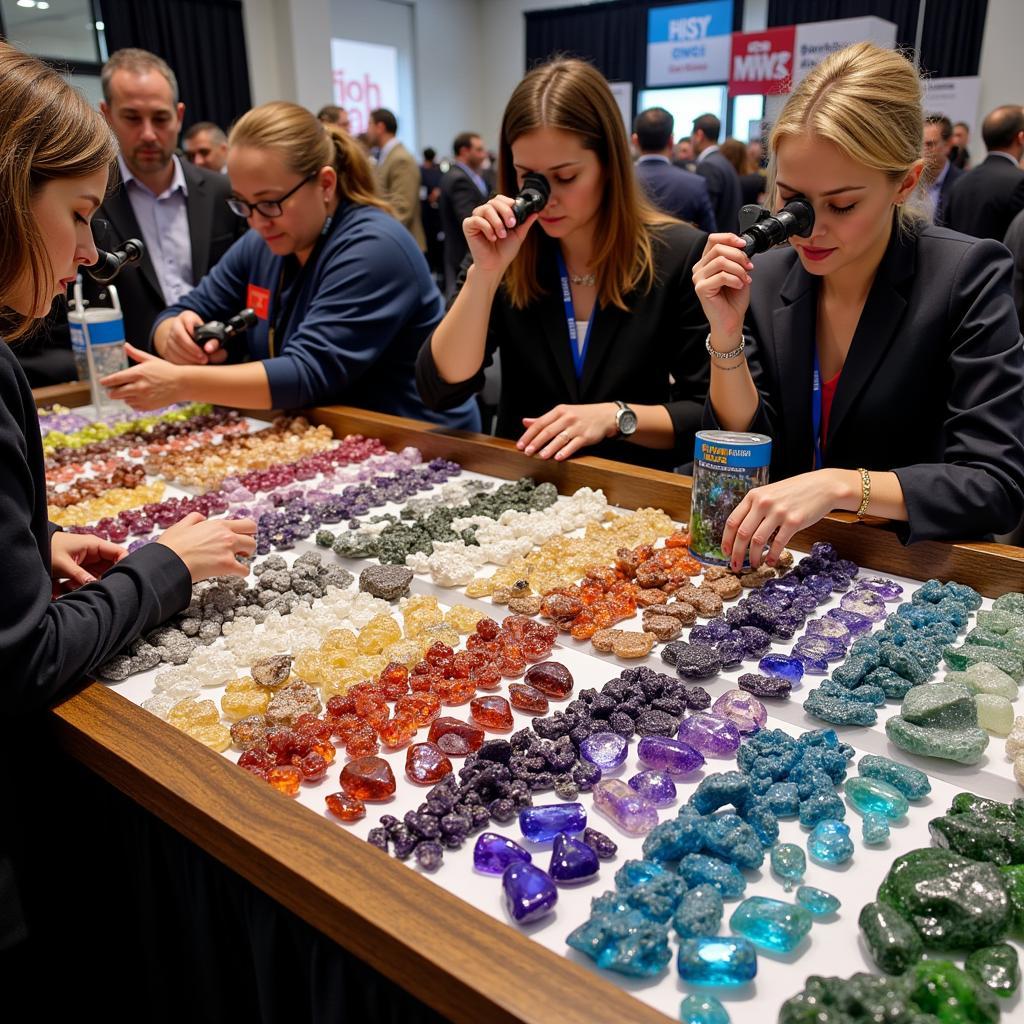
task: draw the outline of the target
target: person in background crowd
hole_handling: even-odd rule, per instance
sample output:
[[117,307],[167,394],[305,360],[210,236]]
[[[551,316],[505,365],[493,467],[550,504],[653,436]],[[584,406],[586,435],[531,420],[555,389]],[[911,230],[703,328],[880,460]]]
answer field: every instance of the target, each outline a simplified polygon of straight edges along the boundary
[[193,164],[216,173],[226,174],[227,138],[221,128],[212,122],[204,121],[195,124],[187,130],[184,136],[183,144],[186,155]]
[[971,165],[970,154],[968,148],[970,129],[966,122],[959,121],[953,125],[952,140],[953,144],[950,157],[951,161],[961,170],[968,170]]
[[686,137],[677,141],[673,152],[672,163],[676,166],[691,172],[695,171],[696,165],[696,158],[690,138]]
[[421,186],[420,206],[422,222],[427,244],[426,254],[428,264],[435,279],[443,284],[444,278],[444,242],[442,236],[442,224],[439,206],[443,173],[436,162],[436,150],[428,146],[423,152],[423,161],[420,166]]
[[[460,403],[446,415],[428,413],[415,390],[414,364],[419,347],[441,317],[443,303],[420,251],[375,191],[372,170],[353,138],[294,103],[274,102],[250,110],[233,126],[229,140],[230,209],[251,228],[197,288],[160,314],[150,341],[156,355],[128,346],[128,353],[138,364],[101,380],[112,397],[146,410],[187,399],[259,409],[297,408],[339,402],[474,430],[480,425],[473,402]],[[224,351],[215,340],[201,346],[194,341],[195,327],[210,319],[225,320],[247,306],[254,310],[258,323],[240,338],[242,351]]]
[[[417,383],[428,407],[446,409],[477,393],[496,351],[503,361],[496,433],[514,440],[527,455],[562,460],[579,451],[667,469],[689,460],[707,386],[706,325],[688,278],[708,236],[700,230],[667,217],[648,203],[636,182],[619,110],[606,80],[590,65],[580,60],[556,60],[531,70],[512,93],[502,120],[499,167],[502,193],[479,205],[462,225],[472,258],[445,318],[422,347],[417,364]],[[546,206],[516,227],[511,200],[529,173],[544,174],[552,189]]]
[[445,293],[449,296],[453,295],[461,265],[469,250],[462,228],[463,223],[481,203],[486,201],[490,193],[481,172],[488,154],[480,136],[472,132],[462,132],[454,139],[452,150],[455,158],[441,181],[440,213],[444,240]]
[[728,138],[720,145],[720,152],[733,166],[739,177],[743,205],[760,203],[766,189],[766,177],[759,167],[751,163],[748,147],[735,138]]
[[1011,221],[1024,206],[1024,172],[1018,165],[1024,151],[1024,109],[1018,105],[1004,105],[990,112],[983,121],[982,134],[988,153],[985,160],[963,175],[950,190],[945,206],[945,223],[952,229],[975,237],[1002,240]]
[[348,112],[345,108],[331,104],[322,107],[317,114],[317,118],[322,122],[334,125],[346,133],[350,133],[350,120]]
[[734,167],[719,151],[718,141],[721,130],[721,122],[715,115],[705,114],[694,120],[691,140],[697,161],[696,170],[707,182],[718,231],[736,231],[738,227],[738,214],[742,201],[739,178]]
[[948,118],[943,115],[931,114],[926,116],[924,121],[923,144],[924,167],[922,172],[921,185],[933,214],[933,222],[940,226],[945,225],[945,210],[951,188],[964,173],[948,159],[953,146],[952,139],[953,126]]
[[754,171],[762,171],[766,165],[766,159],[763,142],[760,138],[750,140],[747,144],[747,154],[750,168]]
[[635,174],[651,202],[664,212],[680,220],[692,223],[707,233],[715,230],[715,221],[705,180],[696,174],[672,165],[669,156],[673,150],[674,119],[668,111],[658,106],[639,113],[634,122],[632,145],[640,154],[635,164]]
[[1022,331],[1024,331],[1024,209],[1011,220],[1003,241],[1012,254],[1014,267],[1012,288],[1014,301]]
[[488,195],[492,195],[496,192],[498,177],[498,155],[491,151],[487,151],[486,156],[480,168],[480,173],[487,185]]
[[420,216],[420,176],[419,167],[414,158],[396,137],[398,125],[394,114],[387,109],[381,108],[370,112],[368,135],[371,143],[377,150],[376,176],[380,193],[393,210],[399,220],[413,236],[422,252],[426,250],[426,240]]
[[695,287],[710,324],[711,384],[704,426],[772,436],[770,483],[749,491],[726,520],[722,546],[733,566],[775,564],[792,537],[837,508],[900,522],[903,541],[979,539],[1016,528],[1024,505],[1024,349],[1010,291],[1011,263],[1003,246],[930,225],[918,189],[923,125],[921,81],[914,66],[898,52],[862,42],[827,56],[797,85],[771,130],[773,208],[799,196],[815,208],[813,231],[750,261],[738,235],[713,234],[694,272]]

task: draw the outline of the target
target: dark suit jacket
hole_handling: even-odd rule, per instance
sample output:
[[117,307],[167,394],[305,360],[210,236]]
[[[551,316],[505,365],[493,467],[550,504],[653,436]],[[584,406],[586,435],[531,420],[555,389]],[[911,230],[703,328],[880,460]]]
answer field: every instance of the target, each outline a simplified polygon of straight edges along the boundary
[[700,229],[709,233],[717,229],[706,182],[699,176],[674,165],[665,160],[652,160],[640,158],[635,165],[636,175],[650,200],[663,211],[681,220],[692,223]]
[[708,361],[704,346],[708,326],[691,284],[692,267],[702,254],[707,235],[688,225],[672,224],[658,230],[654,245],[656,282],[648,293],[628,296],[629,313],[613,307],[596,310],[581,382],[575,376],[553,242],[544,246],[538,273],[546,294],[526,309],[514,309],[500,288],[492,306],[484,361],[476,375],[459,383],[446,383],[439,375],[431,353],[429,337],[421,349],[417,363],[417,384],[424,402],[433,409],[448,409],[480,390],[494,351],[500,347],[502,374],[496,434],[517,439],[523,431],[522,417],[539,417],[561,403],[594,403],[620,400],[628,403],[665,405],[674,423],[677,444],[675,451],[660,451],[613,439],[582,450],[589,454],[667,469],[692,459],[694,434],[699,424],[708,386]]
[[946,214],[949,198],[953,185],[966,173],[950,161],[946,175],[941,186],[934,216],[934,223],[938,226],[947,226]]
[[441,181],[441,194],[439,203],[442,229],[444,233],[445,295],[450,295],[454,292],[461,265],[468,252],[468,246],[462,228],[463,221],[472,214],[473,210],[485,202],[488,197],[482,194],[477,186],[460,166],[453,164]]
[[707,183],[718,231],[723,232],[736,232],[738,228],[738,213],[743,201],[739,177],[733,165],[720,153],[715,151],[696,164],[696,173],[703,177]]
[[[191,239],[193,280],[196,285],[232,245],[247,229],[246,221],[230,211],[225,203],[231,191],[227,176],[208,171],[183,160],[182,165],[188,191],[186,204]],[[124,314],[126,339],[137,347],[148,348],[150,335],[155,319],[170,303],[165,299],[150,256],[147,251],[138,264],[127,266],[114,281]],[[95,215],[110,224],[108,235],[97,234],[97,244],[103,249],[112,249],[127,238],[143,238],[127,193],[119,180]],[[103,305],[110,305],[105,288],[83,274],[85,298]]]
[[[1024,350],[1010,291],[1011,262],[1003,245],[960,235],[946,229],[927,226],[894,234],[877,273],[859,321],[834,397],[824,452],[825,466],[895,472],[901,484],[910,520],[901,532],[905,541],[975,539],[1012,530],[1019,523],[1024,502]],[[748,361],[762,401],[749,428],[773,437],[771,480],[778,480],[809,471],[813,465],[811,386],[819,278],[804,271],[794,250],[786,247],[756,257],[746,326]],[[718,426],[709,400],[704,425]]]
[[991,238],[1001,242],[1012,219],[1024,206],[1024,172],[1014,162],[999,154],[989,154],[983,163],[963,174],[949,193],[945,211],[945,224],[952,229],[979,238]]

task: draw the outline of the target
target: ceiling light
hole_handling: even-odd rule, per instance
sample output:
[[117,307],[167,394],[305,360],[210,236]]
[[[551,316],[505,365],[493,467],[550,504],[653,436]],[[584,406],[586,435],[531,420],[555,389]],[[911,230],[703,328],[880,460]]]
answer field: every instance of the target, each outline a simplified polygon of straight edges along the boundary
[[17,0],[17,5],[21,7],[28,8],[32,8],[36,6],[36,0]]
[[49,9],[50,5],[46,0],[37,0],[36,7],[40,10],[45,10]]
[[98,21],[94,24],[97,31],[104,31],[105,25],[103,21]]

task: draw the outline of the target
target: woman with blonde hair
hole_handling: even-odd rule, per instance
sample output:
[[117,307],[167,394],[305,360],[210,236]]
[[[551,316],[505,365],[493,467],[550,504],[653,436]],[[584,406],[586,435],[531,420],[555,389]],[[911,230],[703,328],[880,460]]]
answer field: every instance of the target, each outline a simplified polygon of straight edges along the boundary
[[692,278],[710,324],[711,384],[705,425],[772,435],[771,484],[751,491],[728,518],[723,545],[735,565],[773,563],[792,536],[836,508],[900,521],[903,540],[978,538],[1014,529],[1024,506],[1024,357],[1010,290],[1012,264],[1003,246],[931,226],[913,204],[921,170],[922,111],[920,82],[914,67],[900,54],[864,42],[830,55],[798,85],[771,131],[769,193],[775,207],[800,196],[814,207],[815,219],[811,235],[749,261],[736,235],[713,234]]
[[[418,398],[413,367],[420,345],[440,319],[444,307],[420,250],[376,193],[371,168],[357,141],[336,126],[321,122],[307,109],[289,102],[272,102],[248,111],[230,130],[227,170],[232,186],[231,210],[248,221],[251,230],[231,248],[199,285],[157,319],[150,341],[156,355],[126,346],[136,365],[102,380],[111,395],[141,410],[188,398],[258,409],[302,407],[337,402],[472,429],[479,428],[479,415],[472,401],[460,402],[445,415],[431,413]],[[229,352],[212,340],[197,346],[194,329],[209,320],[225,321],[247,306],[256,313],[256,325],[241,336],[242,345]]]
[[[579,451],[667,468],[689,459],[708,386],[703,346],[707,328],[689,277],[708,235],[658,213],[642,196],[636,182],[621,116],[606,81],[593,67],[579,60],[556,60],[532,70],[515,89],[503,116],[499,157],[499,193],[462,223],[472,258],[450,310],[420,352],[416,380],[429,407],[446,409],[480,389],[485,368],[500,350],[502,376],[496,433],[514,439],[526,454],[563,459]],[[516,227],[512,198],[530,173],[544,175],[550,186],[548,205]]]

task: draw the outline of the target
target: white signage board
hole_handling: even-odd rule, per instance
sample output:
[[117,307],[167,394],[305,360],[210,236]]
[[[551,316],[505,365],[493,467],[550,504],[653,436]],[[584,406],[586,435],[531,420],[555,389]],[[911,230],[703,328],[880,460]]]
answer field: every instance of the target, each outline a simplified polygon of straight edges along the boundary
[[877,17],[864,17],[807,23],[796,25],[795,52],[792,71],[794,85],[827,56],[857,42],[868,41],[882,47],[893,48],[896,42],[896,25]]
[[349,115],[351,134],[357,135],[367,131],[370,111],[380,108],[389,109],[401,121],[398,82],[398,56],[396,47],[335,38],[331,39],[333,96],[335,104],[345,109]]
[[924,84],[924,95],[923,106],[926,114],[943,114],[954,123],[965,122],[973,134],[978,123],[978,111],[981,81],[977,76],[925,79]]

